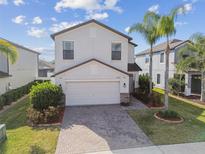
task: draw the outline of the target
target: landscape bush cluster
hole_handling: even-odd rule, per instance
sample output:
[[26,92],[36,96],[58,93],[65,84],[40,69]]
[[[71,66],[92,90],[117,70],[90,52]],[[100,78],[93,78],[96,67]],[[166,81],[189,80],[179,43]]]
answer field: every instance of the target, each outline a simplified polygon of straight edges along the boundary
[[[150,103],[153,106],[161,106],[163,104],[162,97],[161,95],[155,92],[152,92],[152,95],[149,95],[149,85],[150,87],[149,83],[150,79],[148,75],[146,75],[144,74],[139,76],[139,88],[135,91],[134,96],[135,97],[140,100],[144,103],[146,104]],[[154,85],[153,83],[152,86]]]
[[159,111],[159,116],[166,119],[177,118],[179,118],[180,117],[178,113],[174,111],[170,110],[166,110],[162,111]]
[[31,106],[27,111],[27,116],[29,120],[32,124],[47,123],[54,122],[58,120],[59,118],[60,107],[64,105],[63,102],[63,95],[62,88],[49,82],[46,82],[42,83],[32,86],[30,94],[30,98]]
[[10,105],[11,103],[16,101],[25,95],[29,93],[32,86],[38,84],[36,83],[41,83],[44,81],[40,80],[36,80],[36,81],[31,82],[23,86],[9,91],[5,93],[0,96],[0,110],[6,105]]

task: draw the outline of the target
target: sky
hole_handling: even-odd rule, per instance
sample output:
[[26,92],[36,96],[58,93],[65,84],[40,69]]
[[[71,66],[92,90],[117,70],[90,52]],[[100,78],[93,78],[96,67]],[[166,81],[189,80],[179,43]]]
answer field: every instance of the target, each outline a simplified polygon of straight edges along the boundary
[[[182,5],[186,10],[186,14],[179,14],[176,23],[176,34],[171,37],[184,40],[188,39],[194,33],[198,32],[205,33],[205,0],[0,0],[0,37],[4,38],[24,46],[35,50],[41,53],[40,58],[49,61],[54,60],[54,43],[50,36],[51,34],[74,25],[81,23],[90,19],[95,19],[117,30],[126,34],[130,26],[136,23],[142,22],[144,14],[148,11],[156,12],[162,15],[169,13],[171,9]],[[135,50],[135,54],[150,47],[146,42],[141,34],[133,33],[129,36],[133,37],[133,41],[139,45]],[[162,37],[157,43],[165,41]]]

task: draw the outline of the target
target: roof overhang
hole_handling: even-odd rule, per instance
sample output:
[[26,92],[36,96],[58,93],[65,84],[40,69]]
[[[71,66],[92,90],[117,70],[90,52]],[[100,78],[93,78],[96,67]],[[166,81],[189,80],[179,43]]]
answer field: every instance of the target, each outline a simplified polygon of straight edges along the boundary
[[135,63],[129,63],[128,66],[128,72],[133,72],[142,71],[142,69]]

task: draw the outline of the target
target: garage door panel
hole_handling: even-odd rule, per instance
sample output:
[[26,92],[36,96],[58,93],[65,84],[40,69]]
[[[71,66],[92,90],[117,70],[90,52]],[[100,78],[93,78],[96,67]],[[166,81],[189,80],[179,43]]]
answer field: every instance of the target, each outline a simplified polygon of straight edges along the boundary
[[91,105],[110,104],[119,104],[120,100],[119,83],[120,82],[68,82],[67,84],[66,101],[66,105],[70,106],[77,105]]

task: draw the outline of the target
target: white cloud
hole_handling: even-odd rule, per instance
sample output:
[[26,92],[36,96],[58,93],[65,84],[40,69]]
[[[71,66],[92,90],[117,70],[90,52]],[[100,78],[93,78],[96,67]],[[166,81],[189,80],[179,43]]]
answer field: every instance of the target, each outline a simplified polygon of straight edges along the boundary
[[61,12],[62,10],[67,8],[74,9],[80,9],[84,10],[88,12],[93,11],[110,10],[116,11],[118,12],[122,12],[122,10],[117,4],[119,0],[61,0],[55,4],[55,9],[57,12]]
[[13,22],[17,24],[23,24],[25,20],[26,16],[20,15],[18,16],[16,16],[16,17],[12,19],[12,23]]
[[124,31],[128,33],[130,29],[130,27],[126,27]]
[[192,11],[193,7],[193,3],[187,3],[183,5],[182,8],[179,9],[179,14],[188,13]]
[[176,27],[177,26],[181,26],[186,25],[189,23],[185,22],[175,22]]
[[24,5],[25,4],[24,0],[14,0],[13,3],[17,6]]
[[39,16],[35,17],[34,16],[32,23],[35,24],[42,24],[43,21],[42,20]]
[[31,27],[27,32],[28,35],[31,36],[38,38],[40,38],[46,36],[47,34],[46,30],[43,28],[41,28]]
[[51,17],[51,20],[55,22],[58,20],[54,17]]
[[0,0],[0,5],[4,5],[8,4],[8,1],[6,0]]
[[159,13],[159,6],[160,8],[159,4],[155,4],[157,5],[152,5],[148,10],[148,11],[156,13]]
[[88,19],[92,19],[101,20],[105,19],[109,17],[108,13],[104,12],[105,13],[96,13],[92,14],[92,13],[87,16],[86,18]]
[[77,21],[73,22],[61,22],[57,24],[53,24],[50,28],[49,30],[54,33],[67,28],[68,28],[76,25],[82,22],[80,21]]

